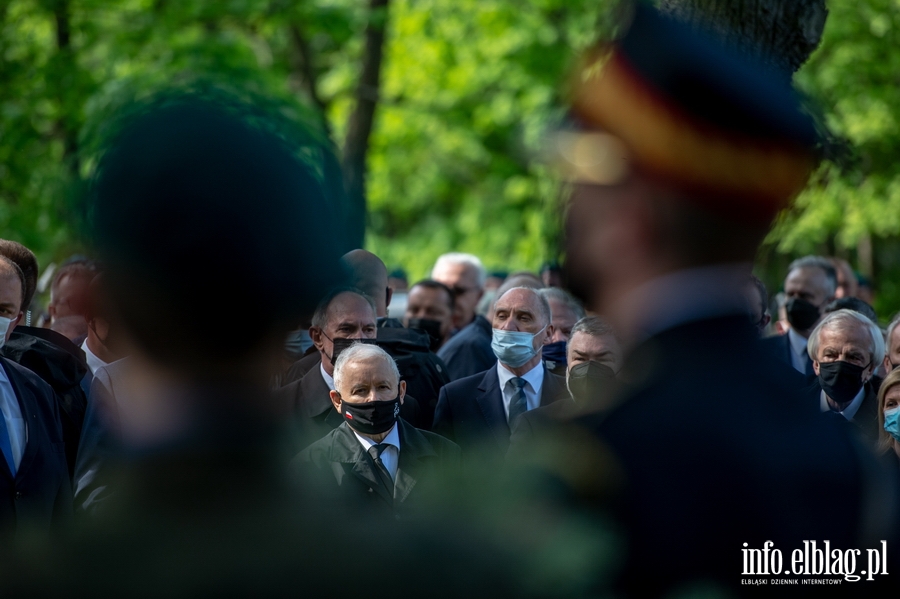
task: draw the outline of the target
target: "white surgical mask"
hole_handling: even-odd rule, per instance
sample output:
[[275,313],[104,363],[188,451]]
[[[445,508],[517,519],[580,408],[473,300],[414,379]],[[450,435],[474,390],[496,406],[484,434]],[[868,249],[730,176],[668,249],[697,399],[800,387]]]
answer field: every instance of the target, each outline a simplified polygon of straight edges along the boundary
[[6,335],[12,323],[16,319],[12,319],[4,317],[0,317],[0,348],[2,348],[5,343],[6,339]]
[[493,329],[492,340],[492,350],[500,362],[512,368],[517,368],[523,365],[535,356],[539,350],[534,347],[534,338],[544,332],[546,326],[537,333],[533,334],[528,332]]

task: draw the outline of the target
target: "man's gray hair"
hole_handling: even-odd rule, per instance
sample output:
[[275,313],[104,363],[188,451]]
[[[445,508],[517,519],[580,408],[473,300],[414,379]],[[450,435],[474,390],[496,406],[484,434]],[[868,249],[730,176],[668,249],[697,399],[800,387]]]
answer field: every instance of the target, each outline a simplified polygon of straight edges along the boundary
[[830,287],[829,297],[833,297],[837,289],[837,274],[833,264],[829,259],[821,256],[809,255],[797,259],[790,263],[788,270],[788,275],[795,270],[803,268],[817,268],[823,271]]
[[439,267],[451,264],[466,264],[476,269],[477,273],[477,284],[479,289],[483,289],[487,276],[487,272],[481,261],[477,256],[470,254],[458,252],[449,252],[438,257],[432,270],[431,278],[434,278],[434,273]]
[[546,323],[548,325],[552,324],[552,315],[548,300],[539,292],[542,291],[528,287],[513,287],[506,291],[495,300],[495,307],[497,302],[503,297],[509,293],[516,290],[523,290],[532,294],[536,297],[540,314]]
[[549,287],[538,290],[538,294],[545,298],[547,301],[554,300],[559,302],[570,309],[575,315],[576,321],[585,317],[585,311],[583,306],[576,298],[566,291],[557,287]]
[[812,360],[818,360],[819,338],[822,331],[826,329],[832,330],[838,328],[852,326],[862,326],[867,330],[871,338],[870,353],[871,361],[877,367],[883,360],[885,352],[884,338],[879,327],[868,318],[858,312],[847,309],[841,309],[827,314],[811,333],[807,346],[808,354]]
[[322,329],[326,327],[328,319],[328,311],[331,304],[338,296],[347,293],[352,293],[360,296],[372,307],[373,313],[377,311],[374,300],[369,296],[360,290],[354,287],[345,286],[335,288],[329,291],[320,301],[316,308],[311,321],[312,326]]
[[583,333],[593,337],[599,337],[607,335],[615,336],[613,330],[608,323],[597,316],[585,316],[576,322],[571,331],[570,338],[577,333]]
[[380,358],[390,365],[392,373],[395,378],[395,386],[399,386],[400,376],[398,368],[394,359],[383,349],[377,345],[361,343],[354,343],[346,349],[340,352],[334,368],[333,376],[335,387],[339,392],[342,386],[344,373],[343,372],[345,366],[350,363],[375,358]]
[[885,334],[886,351],[889,355],[890,351],[891,338],[894,331],[900,323],[900,313],[898,313],[890,323],[887,327]]

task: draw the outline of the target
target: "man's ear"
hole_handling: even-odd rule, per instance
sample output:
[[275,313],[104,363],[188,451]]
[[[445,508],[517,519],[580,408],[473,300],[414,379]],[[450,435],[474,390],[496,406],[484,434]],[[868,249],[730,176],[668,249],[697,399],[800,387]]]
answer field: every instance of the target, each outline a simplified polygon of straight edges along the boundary
[[401,405],[403,404],[406,391],[406,381],[401,380],[399,383],[398,387],[399,391],[399,396]]
[[317,350],[321,351],[323,350],[322,331],[318,327],[312,326],[309,329],[309,333],[312,341]]
[[817,360],[813,360],[812,362],[814,373],[818,376],[820,372],[820,368],[819,363]]
[[553,324],[548,324],[545,330],[544,334],[543,345],[551,343],[553,335],[556,329]]
[[329,396],[334,407],[339,414],[340,412],[341,401],[340,394],[336,390],[332,390],[329,392]]
[[386,293],[385,291],[386,299],[386,310],[388,309],[391,303],[393,295],[393,289],[390,287],[386,287]]

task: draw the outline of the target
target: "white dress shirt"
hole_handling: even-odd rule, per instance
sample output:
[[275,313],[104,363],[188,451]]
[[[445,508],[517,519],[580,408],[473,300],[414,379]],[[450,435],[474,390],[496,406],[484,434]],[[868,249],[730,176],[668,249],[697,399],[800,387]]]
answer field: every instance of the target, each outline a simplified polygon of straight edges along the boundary
[[[843,411],[839,413],[851,422],[861,405],[865,396],[865,384],[850,403]],[[828,402],[824,391],[821,391],[820,398],[820,408],[822,412],[827,412],[831,410],[831,407]]]
[[[382,461],[393,479],[396,480],[399,463],[400,440],[397,423],[395,423],[385,438],[379,443],[389,445],[381,454]],[[376,442],[369,438],[359,434],[350,427],[362,446],[364,451],[368,452],[369,448],[377,444]]]
[[107,366],[107,363],[102,360],[93,353],[89,348],[87,342],[87,338],[82,342],[81,348],[84,352],[86,357],[86,362],[92,375],[94,375],[97,369],[101,367]]
[[18,471],[23,456],[27,439],[26,425],[14,390],[5,369],[0,365],[0,411],[3,417],[3,422],[8,432],[15,466]]
[[[526,382],[524,388],[526,399],[527,410],[531,410],[540,406],[540,400],[542,385],[544,378],[544,372],[543,363],[539,361],[537,365],[521,376]],[[511,380],[517,376],[512,372],[508,368],[498,361],[497,367],[499,382],[501,389],[504,409],[508,421],[509,415],[510,406],[517,393],[517,389]]]
[[804,338],[791,328],[788,328],[788,335],[791,351],[791,356],[792,366],[803,375],[807,375],[807,363],[810,359],[808,353],[808,340]]
[[320,372],[326,384],[330,390],[335,390],[335,385],[333,377],[324,370],[324,366],[320,362]]

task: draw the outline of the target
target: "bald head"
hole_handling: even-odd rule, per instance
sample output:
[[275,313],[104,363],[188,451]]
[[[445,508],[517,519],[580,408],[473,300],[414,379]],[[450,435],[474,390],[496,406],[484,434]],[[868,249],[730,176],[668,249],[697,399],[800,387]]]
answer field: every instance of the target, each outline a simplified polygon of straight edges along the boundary
[[348,272],[350,285],[362,291],[367,295],[375,300],[376,317],[387,317],[387,307],[390,303],[392,292],[388,287],[388,272],[385,264],[377,255],[362,249],[355,249],[344,255],[341,260]]

